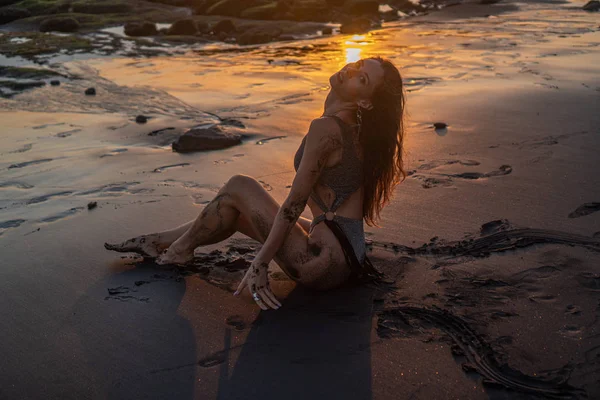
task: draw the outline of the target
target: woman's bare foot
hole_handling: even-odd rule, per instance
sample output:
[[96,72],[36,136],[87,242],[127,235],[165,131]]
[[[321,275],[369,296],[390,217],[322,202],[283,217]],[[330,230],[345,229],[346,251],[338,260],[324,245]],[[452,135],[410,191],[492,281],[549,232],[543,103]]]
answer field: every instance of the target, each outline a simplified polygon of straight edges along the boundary
[[161,253],[161,255],[156,258],[156,263],[160,265],[171,264],[183,265],[193,260],[194,256],[194,250],[182,245],[176,241],[170,246]]
[[136,237],[125,241],[119,244],[104,243],[105,249],[120,252],[134,252],[146,257],[154,258],[159,256],[163,250],[169,246],[169,244],[162,243],[158,234],[150,234]]

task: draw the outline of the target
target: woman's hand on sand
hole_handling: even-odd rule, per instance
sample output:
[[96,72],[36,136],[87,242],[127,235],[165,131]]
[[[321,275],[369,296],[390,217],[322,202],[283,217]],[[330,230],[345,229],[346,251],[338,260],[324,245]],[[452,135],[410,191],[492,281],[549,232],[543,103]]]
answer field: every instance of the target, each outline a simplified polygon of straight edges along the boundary
[[277,309],[282,306],[281,304],[272,292],[270,288],[268,276],[268,263],[255,259],[252,263],[234,294],[236,296],[240,294],[246,286],[247,287],[252,297],[262,310]]

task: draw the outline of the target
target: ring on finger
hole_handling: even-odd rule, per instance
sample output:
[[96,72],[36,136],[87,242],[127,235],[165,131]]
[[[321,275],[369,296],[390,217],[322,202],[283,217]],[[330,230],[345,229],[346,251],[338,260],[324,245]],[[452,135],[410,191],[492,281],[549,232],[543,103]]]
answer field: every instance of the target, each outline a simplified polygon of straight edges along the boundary
[[259,294],[255,292],[255,293],[252,294],[253,299],[258,302],[259,301],[261,301],[262,300]]

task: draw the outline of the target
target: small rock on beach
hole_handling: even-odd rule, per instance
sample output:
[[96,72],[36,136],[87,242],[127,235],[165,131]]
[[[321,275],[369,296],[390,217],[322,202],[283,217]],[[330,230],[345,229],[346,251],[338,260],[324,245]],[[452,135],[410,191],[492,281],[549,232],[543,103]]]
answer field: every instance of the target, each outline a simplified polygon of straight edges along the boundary
[[143,115],[138,115],[135,120],[137,124],[143,124],[147,122],[149,118]]
[[600,11],[600,1],[596,0],[591,0],[593,1],[590,1],[583,6],[583,10],[588,11]]
[[238,133],[228,132],[224,130],[219,126],[213,126],[208,128],[192,128],[179,137],[172,145],[173,150],[181,153],[198,151],[217,150],[233,146],[241,143],[242,136]]

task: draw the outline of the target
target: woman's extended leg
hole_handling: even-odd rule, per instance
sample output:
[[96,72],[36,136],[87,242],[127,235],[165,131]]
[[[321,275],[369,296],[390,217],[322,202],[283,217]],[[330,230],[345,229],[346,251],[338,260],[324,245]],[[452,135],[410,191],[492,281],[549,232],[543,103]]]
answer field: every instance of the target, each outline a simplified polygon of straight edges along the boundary
[[[105,249],[121,252],[135,252],[147,257],[156,257],[166,249],[189,229],[196,220],[192,220],[188,222],[172,229],[150,234],[143,235],[129,239],[121,243],[115,244],[105,243]],[[311,220],[300,216],[298,223],[308,235],[310,229]],[[217,243],[222,240],[216,240],[212,243]],[[203,243],[205,245],[211,243]]]
[[[149,236],[154,236],[154,241],[169,249],[159,262],[183,263],[192,259],[194,247],[215,243],[224,240],[237,231],[262,243],[266,240],[280,207],[260,183],[250,177],[237,175],[230,179],[213,200],[206,206],[197,219],[172,230],[139,237],[124,243],[145,238],[146,244]],[[337,239],[332,234],[330,240],[318,241],[307,236],[311,221],[304,219],[294,226],[275,257],[277,264],[293,279],[306,285],[322,289],[334,287],[344,282],[350,273]],[[170,247],[166,243],[168,239],[174,240]],[[133,249],[128,251],[140,251]]]

